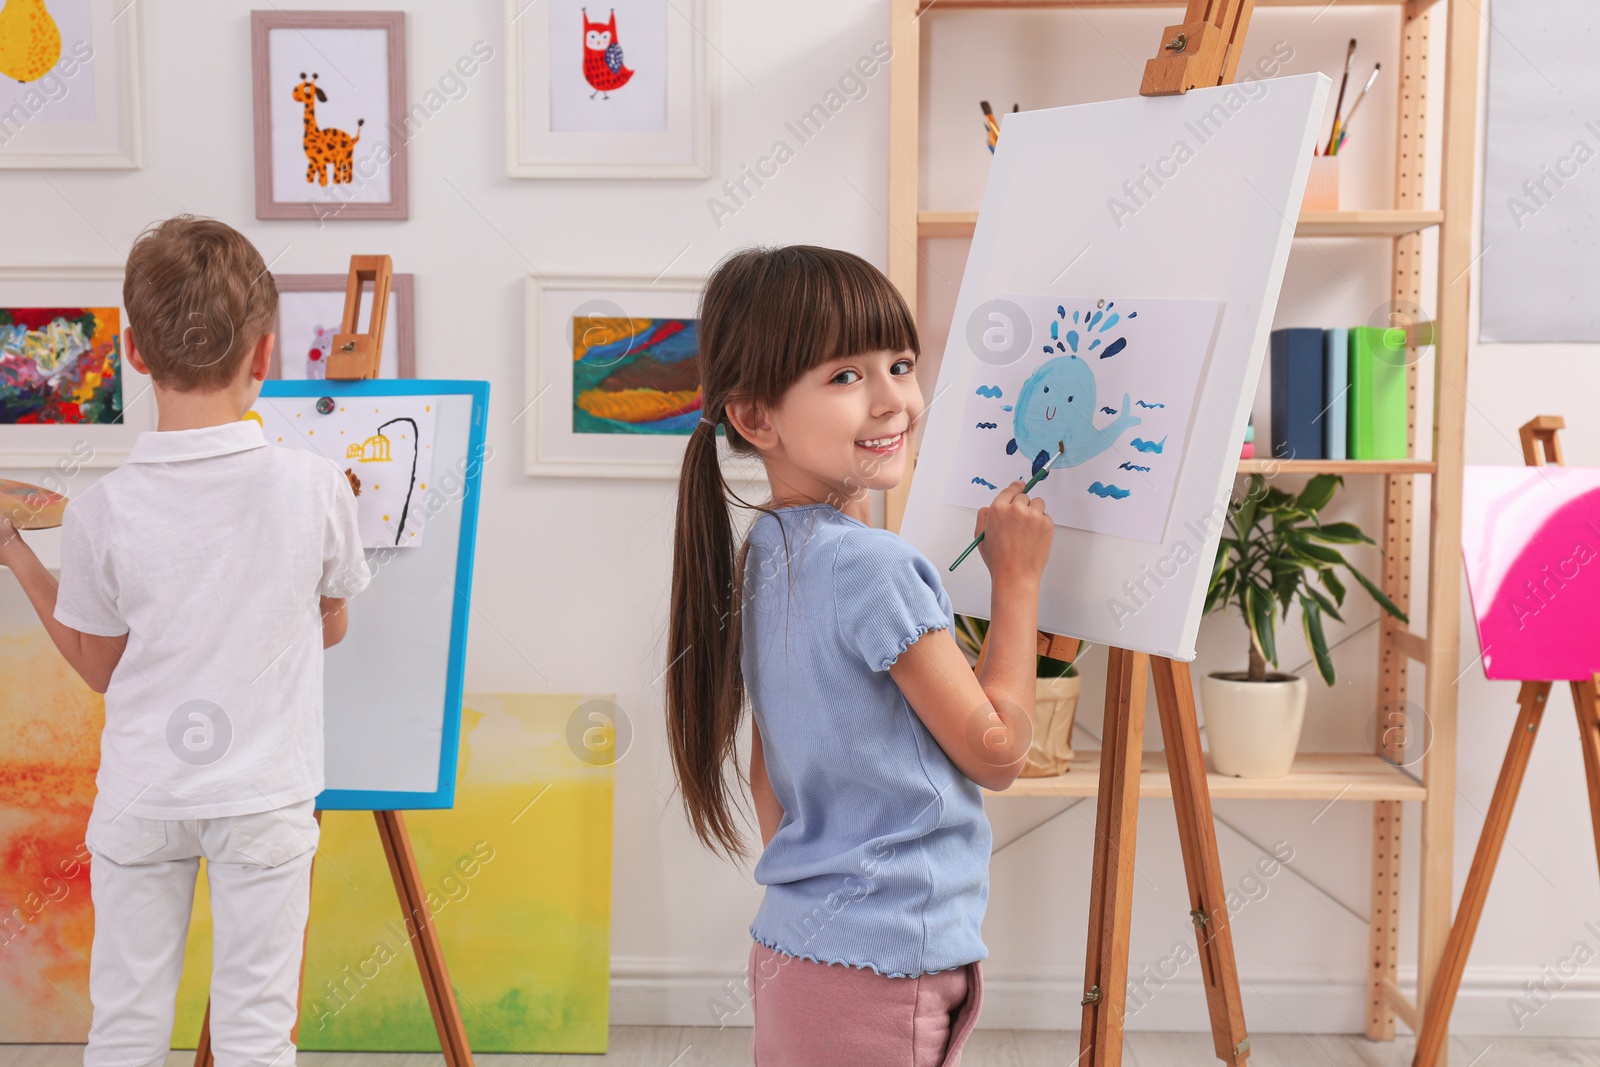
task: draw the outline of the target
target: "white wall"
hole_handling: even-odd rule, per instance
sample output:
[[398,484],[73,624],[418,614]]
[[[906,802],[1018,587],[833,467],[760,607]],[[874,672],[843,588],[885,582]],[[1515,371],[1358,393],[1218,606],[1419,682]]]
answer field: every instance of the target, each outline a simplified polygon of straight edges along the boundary
[[[713,38],[720,85],[719,178],[689,182],[515,181],[503,177],[505,45],[500,4],[409,4],[409,100],[416,100],[479,39],[492,43],[496,57],[411,142],[411,219],[406,222],[260,222],[253,218],[248,4],[141,4],[146,80],[147,166],[131,173],[0,172],[0,265],[120,263],[133,236],[150,221],[184,210],[217,216],[243,229],[279,273],[342,271],[351,252],[386,252],[417,278],[418,375],[489,378],[494,387],[467,680],[470,690],[614,692],[636,727],[635,747],[618,763],[613,936],[614,1022],[710,1024],[725,982],[742,976],[760,886],[697,848],[675,799],[660,710],[674,488],[670,483],[528,478],[521,473],[522,283],[526,273],[697,273],[740,244],[802,241],[843,247],[885,264],[887,73],[882,72],[720,229],[705,206],[725,178],[760,156],[889,30],[886,1],[723,2]],[[1239,915],[1234,929],[1252,1029],[1356,1031],[1362,1028],[1371,808],[1367,803],[1217,803],[1225,881],[1237,887],[1266,848],[1286,841],[1295,857]],[[958,209],[976,206],[988,162],[976,100],[1028,108],[1136,93],[1139,70],[1173,12],[934,12],[925,18],[926,131],[924,207]],[[1518,1032],[1506,1000],[1583,942],[1600,954],[1600,898],[1567,690],[1557,690],[1455,1014],[1458,1032]],[[1077,1027],[1094,803],[1007,799],[989,803],[996,843],[987,938],[985,1025]],[[1472,346],[1466,455],[1471,463],[1521,463],[1515,427],[1536,413],[1565,413],[1568,462],[1600,464],[1600,432],[1574,401],[1600,389],[1600,362],[1576,346]],[[1388,244],[1372,241],[1296,241],[1277,325],[1360,324],[1388,297]],[[1350,35],[1392,75],[1398,69],[1396,11],[1345,6],[1256,11],[1246,60],[1287,39],[1296,51],[1285,72],[1338,71]],[[1143,804],[1132,962],[1135,975],[1192,942],[1170,803]],[[1456,877],[1463,880],[1514,713],[1515,687],[1463,673]],[[1375,629],[1368,629],[1337,649],[1338,687],[1313,685],[1306,748],[1365,749],[1374,703]],[[1386,206],[1393,167],[1394,77],[1381,77],[1346,148],[1345,207]],[[925,243],[925,350],[940,353],[966,247],[962,241]],[[1591,964],[1520,1032],[1600,1034],[1600,969]],[[1191,964],[1129,1021],[1139,1029],[1205,1028],[1197,965]],[[1203,629],[1195,673],[1238,666],[1244,654],[1238,619],[1210,619]],[[1374,532],[1382,515],[1375,482],[1351,480],[1340,511]],[[1081,723],[1098,734],[1104,649],[1088,653]],[[1415,805],[1408,806],[1404,945],[1415,944]],[[1358,601],[1332,639],[1372,622],[1376,610]],[[1310,659],[1291,630],[1279,639],[1289,669]],[[1421,551],[1413,600],[1421,630],[1427,554]],[[1477,657],[1476,635],[1462,623],[1462,665]],[[1427,528],[1426,480],[1420,481],[1417,530]],[[1370,574],[1380,565],[1370,549],[1357,557]],[[1256,420],[1265,437],[1265,375]],[[46,534],[35,541],[51,561],[56,543]],[[1432,53],[1442,55],[1442,10]]]

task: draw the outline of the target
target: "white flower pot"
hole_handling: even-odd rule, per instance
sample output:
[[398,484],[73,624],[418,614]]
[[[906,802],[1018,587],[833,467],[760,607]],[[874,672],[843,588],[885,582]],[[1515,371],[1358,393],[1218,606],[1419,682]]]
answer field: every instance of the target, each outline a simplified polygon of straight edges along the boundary
[[1033,736],[1024,767],[1018,777],[1051,777],[1067,773],[1074,754],[1071,742],[1076,709],[1081,689],[1081,677],[1074,675],[1069,677],[1037,678]]
[[1302,729],[1308,687],[1303,677],[1269,671],[1267,682],[1250,682],[1245,672],[1216,672],[1201,678],[1201,702],[1205,717],[1205,727],[1214,769],[1219,774],[1248,778],[1277,778],[1289,774]]

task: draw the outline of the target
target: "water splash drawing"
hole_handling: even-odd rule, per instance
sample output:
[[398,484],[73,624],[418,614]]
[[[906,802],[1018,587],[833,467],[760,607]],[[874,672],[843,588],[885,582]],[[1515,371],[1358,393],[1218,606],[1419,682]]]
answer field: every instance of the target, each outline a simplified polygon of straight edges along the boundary
[[1009,303],[1020,316],[1018,356],[1006,364],[985,363],[971,367],[962,428],[945,484],[945,500],[958,506],[979,508],[991,502],[997,486],[1049,472],[1031,493],[1042,497],[1057,525],[1150,541],[1161,541],[1170,520],[1191,421],[1200,402],[1201,380],[1222,311],[1221,303],[1204,300],[1108,300],[1090,296],[996,292],[990,299]]

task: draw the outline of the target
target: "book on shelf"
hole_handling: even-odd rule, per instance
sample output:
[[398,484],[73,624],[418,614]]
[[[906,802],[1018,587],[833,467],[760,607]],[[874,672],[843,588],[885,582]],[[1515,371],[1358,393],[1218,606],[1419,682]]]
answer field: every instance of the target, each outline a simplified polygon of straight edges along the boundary
[[1323,331],[1325,409],[1321,421],[1324,446],[1324,458],[1331,460],[1344,460],[1348,458],[1349,329],[1344,328],[1331,328]]
[[1401,459],[1407,457],[1407,384],[1406,351],[1403,331],[1359,325],[1349,330],[1349,425],[1348,450],[1350,459],[1367,460]]
[[1320,459],[1324,457],[1321,419],[1324,406],[1323,330],[1316,328],[1287,328],[1272,331],[1270,338],[1271,377],[1271,449],[1274,456],[1284,459]]

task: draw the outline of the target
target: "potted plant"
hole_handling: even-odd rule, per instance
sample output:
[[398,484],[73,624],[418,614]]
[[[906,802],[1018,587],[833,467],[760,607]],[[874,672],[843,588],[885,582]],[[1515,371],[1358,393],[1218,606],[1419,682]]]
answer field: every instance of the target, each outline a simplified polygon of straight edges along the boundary
[[[1039,655],[1037,661],[1033,736],[1021,777],[1051,777],[1068,772],[1073,755],[1071,737],[1080,690],[1080,677],[1073,663]],[[971,664],[975,667],[989,624],[988,620],[957,614],[956,637]]]
[[1342,485],[1343,477],[1324,473],[1311,478],[1298,495],[1266,486],[1261,474],[1252,474],[1244,498],[1230,505],[1229,532],[1219,543],[1205,604],[1205,614],[1236,605],[1246,621],[1249,637],[1247,671],[1214,672],[1201,679],[1201,699],[1212,760],[1217,773],[1250,778],[1280,777],[1289,773],[1303,723],[1307,683],[1299,676],[1267,670],[1268,664],[1277,667],[1273,614],[1275,604],[1286,621],[1292,604],[1299,602],[1303,634],[1325,683],[1332,686],[1335,674],[1323,629],[1323,616],[1343,622],[1340,612],[1347,589],[1334,570],[1344,568],[1386,612],[1405,623],[1408,617],[1370,580],[1346,561],[1336,545],[1374,543],[1360,528],[1350,522],[1322,523],[1318,514]]

